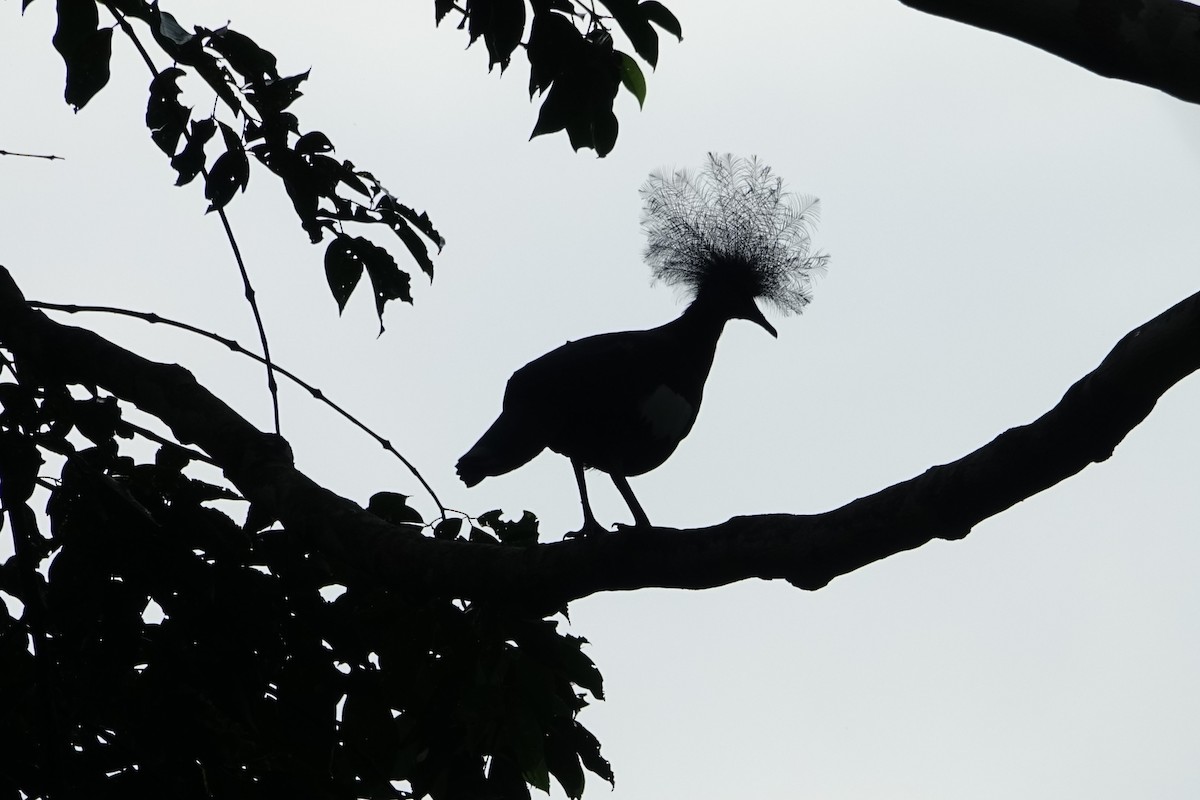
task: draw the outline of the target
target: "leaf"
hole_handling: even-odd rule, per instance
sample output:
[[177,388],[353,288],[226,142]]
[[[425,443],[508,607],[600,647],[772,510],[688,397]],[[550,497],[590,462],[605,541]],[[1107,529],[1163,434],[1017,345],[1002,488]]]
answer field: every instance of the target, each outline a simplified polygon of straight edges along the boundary
[[423,525],[423,520],[420,514],[408,504],[410,496],[399,493],[383,491],[377,493],[370,498],[367,509],[372,514],[394,525],[409,524]]
[[177,171],[178,177],[175,186],[181,186],[187,184],[197,176],[204,168],[206,162],[204,148],[207,143],[215,133],[217,128],[216,121],[212,118],[192,121],[190,134],[183,149],[171,159],[171,167]]
[[643,108],[647,89],[645,78],[635,59],[625,53],[618,51],[615,53],[619,59],[622,83],[625,87],[639,102],[639,108]]
[[392,300],[398,299],[411,304],[413,302],[410,288],[411,280],[409,275],[400,269],[393,258],[386,250],[363,239],[364,265],[371,280],[376,302],[376,308],[380,323],[380,334],[384,333],[383,314],[386,303]]
[[54,46],[63,59],[66,67],[66,77],[64,95],[66,102],[78,111],[107,84],[110,76],[110,67],[112,30],[108,28],[98,30],[99,18],[96,3],[77,0],[57,0],[58,25],[52,40]]
[[231,67],[248,81],[257,82],[269,79],[278,79],[277,60],[273,54],[261,47],[251,38],[226,27],[211,33],[209,41],[210,46],[224,57]]
[[435,26],[439,25],[444,18],[454,7],[454,0],[435,0]]
[[[585,784],[585,777],[578,753],[568,742],[570,735],[569,729],[565,732],[560,732],[561,722],[548,731],[545,741],[546,761],[549,771],[559,783],[569,798],[576,800],[582,796]],[[566,726],[574,725],[573,721],[568,720]]]
[[[340,233],[335,240],[339,250],[335,251],[337,259],[350,260],[366,271],[371,281],[380,323],[380,333],[384,332],[383,313],[387,301],[398,299],[411,303],[410,280],[408,274],[399,269],[395,261],[387,251],[362,237],[351,237]],[[349,267],[339,266],[340,275],[349,275]],[[331,289],[335,294],[335,300],[339,298],[338,291],[331,282]],[[330,257],[331,245],[327,252],[327,264]],[[339,300],[339,308],[344,307],[344,300]]]
[[460,518],[448,518],[440,521],[434,526],[433,531],[434,538],[442,540],[452,540],[456,538],[464,525],[464,520]]
[[639,8],[646,19],[675,36],[677,40],[682,41],[682,32],[680,24],[676,16],[657,0],[647,0],[639,4]]
[[180,46],[184,45],[194,38],[193,34],[188,33],[178,22],[174,16],[168,12],[163,11],[159,12],[157,32],[160,36],[173,43]]
[[612,785],[616,785],[610,763],[600,755],[600,744],[593,734],[576,721],[572,726],[571,733],[572,745],[578,753],[583,766],[593,773],[607,781]]
[[445,244],[445,239],[434,227],[426,212],[417,213],[414,209],[397,201],[393,196],[388,195],[380,200],[379,207],[386,207],[405,220],[437,245],[439,253],[443,248]]
[[592,122],[592,134],[590,146],[594,148],[598,156],[605,157],[613,148],[618,137],[619,123],[615,114],[610,109],[600,111]]
[[145,120],[155,144],[169,157],[174,156],[180,138],[184,132],[189,118],[189,111],[179,101],[178,97],[181,91],[176,81],[186,74],[181,68],[171,67],[159,73],[151,82]]
[[[277,116],[303,94],[298,88],[301,83],[308,79],[310,70],[303,73],[281,78],[270,78],[259,81],[253,81],[246,93],[247,98],[263,116],[265,125],[269,118]],[[294,118],[288,127],[294,131],[295,125]]]
[[615,20],[629,39],[635,50],[652,68],[656,66],[659,49],[658,35],[640,7],[631,0],[601,0],[612,13]]
[[323,133],[319,131],[314,131],[305,134],[299,138],[295,145],[295,150],[298,154],[305,155],[309,155],[317,153],[326,153],[334,150],[332,143],[328,137]]
[[327,246],[324,259],[327,282],[338,306],[339,314],[343,312],[347,302],[361,278],[363,267],[361,262],[356,256],[350,238],[340,234]]
[[582,40],[577,51],[570,54],[547,92],[531,137],[566,129],[573,149],[593,148],[601,157],[612,151],[619,128],[611,107],[622,80],[619,59],[612,47],[611,36],[594,36]]
[[501,512],[497,510],[488,512],[479,517],[479,521],[494,530],[503,544],[525,546],[536,544],[538,536],[538,518],[529,511],[525,511],[520,519],[516,521],[506,521],[501,518]]
[[471,44],[482,35],[489,55],[489,71],[499,63],[502,73],[510,63],[512,53],[519,44],[525,25],[525,0],[467,0],[466,4],[469,38]]
[[211,203],[206,212],[222,209],[227,205],[239,188],[244,189],[248,180],[248,163],[244,152],[227,152],[219,157],[208,174],[205,190],[205,196]]
[[530,66],[529,92],[531,97],[538,92],[545,92],[555,80],[561,76],[568,65],[577,60],[584,41],[583,36],[568,19],[558,13],[535,14],[526,51]]

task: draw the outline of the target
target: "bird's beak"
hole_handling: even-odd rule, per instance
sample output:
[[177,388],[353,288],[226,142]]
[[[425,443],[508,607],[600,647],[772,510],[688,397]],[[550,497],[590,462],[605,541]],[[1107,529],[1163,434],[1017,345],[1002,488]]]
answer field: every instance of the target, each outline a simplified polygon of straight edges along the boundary
[[760,326],[775,338],[778,338],[777,330],[772,326],[755,303],[751,301],[746,309],[744,318]]

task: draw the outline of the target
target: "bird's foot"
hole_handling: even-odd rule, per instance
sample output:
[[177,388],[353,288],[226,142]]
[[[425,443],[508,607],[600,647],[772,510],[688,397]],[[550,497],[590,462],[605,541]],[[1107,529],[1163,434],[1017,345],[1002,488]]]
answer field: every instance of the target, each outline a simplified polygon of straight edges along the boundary
[[564,536],[564,540],[581,539],[605,534],[609,532],[601,525],[594,520],[585,520],[583,526],[580,530],[569,532]]
[[617,523],[615,526],[617,532],[621,532],[644,531],[652,529],[654,526],[647,521],[645,522],[636,522],[632,524]]

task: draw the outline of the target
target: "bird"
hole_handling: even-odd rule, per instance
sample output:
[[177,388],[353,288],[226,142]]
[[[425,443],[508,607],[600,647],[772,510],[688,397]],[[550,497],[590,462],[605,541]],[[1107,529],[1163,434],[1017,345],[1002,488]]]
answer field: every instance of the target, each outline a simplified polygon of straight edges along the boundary
[[642,227],[648,239],[644,253],[653,281],[677,288],[691,300],[679,317],[656,328],[600,334],[569,342],[519,368],[508,381],[499,417],[456,464],[457,474],[468,487],[523,466],[547,448],[568,458],[572,464],[583,510],[583,527],[570,536],[587,536],[607,530],[596,521],[588,496],[585,470],[592,469],[608,474],[633,514],[635,530],[653,527],[627,480],[663,465],[694,426],[721,333],[730,320],[748,320],[777,338],[779,334],[756,303],[762,301],[785,313],[800,313],[810,302],[813,277],[826,269],[829,255],[812,252],[810,231],[819,213],[819,200],[785,191],[783,181],[758,159],[710,153],[702,170],[654,171],[642,187]]

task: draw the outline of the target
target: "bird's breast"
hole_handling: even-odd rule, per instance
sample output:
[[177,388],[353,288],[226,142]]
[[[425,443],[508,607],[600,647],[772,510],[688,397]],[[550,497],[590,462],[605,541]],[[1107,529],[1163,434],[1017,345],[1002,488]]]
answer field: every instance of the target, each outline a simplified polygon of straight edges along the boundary
[[642,401],[639,410],[642,418],[648,426],[652,438],[666,442],[677,443],[688,433],[696,417],[697,408],[684,397],[665,384],[661,384]]

